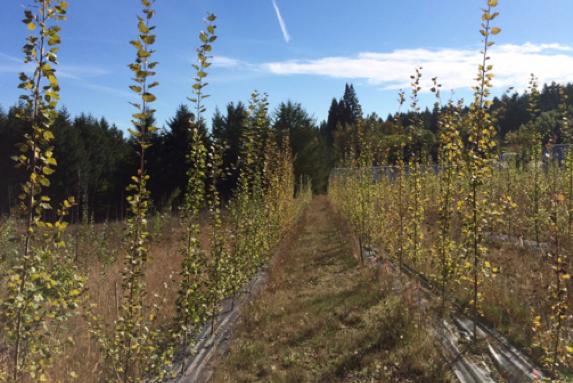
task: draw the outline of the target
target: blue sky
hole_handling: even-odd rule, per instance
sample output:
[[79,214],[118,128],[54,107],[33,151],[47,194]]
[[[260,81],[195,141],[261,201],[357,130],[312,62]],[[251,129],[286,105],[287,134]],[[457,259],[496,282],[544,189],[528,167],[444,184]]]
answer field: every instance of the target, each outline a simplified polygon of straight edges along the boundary
[[[272,106],[288,99],[299,102],[318,120],[325,119],[331,98],[341,96],[345,82],[353,82],[364,110],[384,115],[397,110],[397,89],[407,86],[409,76],[418,64],[424,65],[424,79],[439,75],[445,89],[454,88],[457,96],[467,97],[478,63],[480,10],[485,0],[275,0],[193,0],[158,0],[156,4],[158,79],[157,117],[160,127],[191,94],[192,62],[202,21],[208,10],[217,14],[219,39],[214,46],[215,62],[209,77],[208,114],[232,101],[247,100],[253,88],[268,93]],[[128,41],[134,37],[139,0],[69,0],[69,18],[63,25],[59,72],[62,86],[62,102],[73,115],[86,112],[105,117],[123,129],[128,127],[131,113],[129,89],[130,75],[127,65],[135,55]],[[572,0],[500,0],[498,24],[504,31],[497,37],[497,48],[492,53],[492,62],[499,75],[495,83],[498,94],[510,85],[524,90],[530,72],[534,72],[544,81],[573,81],[573,31],[570,26],[573,4]],[[21,49],[27,31],[21,20],[26,0],[4,1],[0,15],[0,104],[5,108],[15,103],[19,94],[17,73],[22,70]],[[428,105],[431,101],[430,94],[424,94],[423,101]]]

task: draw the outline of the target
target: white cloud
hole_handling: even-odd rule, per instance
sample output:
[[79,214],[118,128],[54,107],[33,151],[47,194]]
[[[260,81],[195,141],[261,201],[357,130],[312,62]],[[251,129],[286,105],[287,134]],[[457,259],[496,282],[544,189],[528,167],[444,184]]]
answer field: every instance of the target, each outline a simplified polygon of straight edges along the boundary
[[[296,60],[262,63],[261,68],[269,73],[277,75],[310,75],[359,80],[365,80],[370,84],[389,89],[405,88],[409,86],[410,77],[416,66],[423,66],[425,90],[429,88],[431,78],[437,76],[445,89],[467,88],[472,86],[477,73],[477,66],[481,60],[479,49],[475,50],[463,49],[399,49],[388,52],[363,52],[353,56],[339,56],[327,57],[310,60]],[[521,45],[509,44],[494,46],[490,53],[495,75],[494,87],[507,87],[512,86],[518,89],[525,89],[531,73],[535,73],[541,82],[560,81],[573,81],[573,47],[557,44],[540,44],[526,43]]]
[[242,61],[237,59],[224,56],[214,56],[212,60],[212,63],[214,67],[225,68],[233,68],[245,65],[246,63]]
[[286,24],[283,18],[277,3],[276,0],[272,0],[273,6],[274,7],[278,22],[285,41],[287,43],[289,43],[291,38],[288,32]]

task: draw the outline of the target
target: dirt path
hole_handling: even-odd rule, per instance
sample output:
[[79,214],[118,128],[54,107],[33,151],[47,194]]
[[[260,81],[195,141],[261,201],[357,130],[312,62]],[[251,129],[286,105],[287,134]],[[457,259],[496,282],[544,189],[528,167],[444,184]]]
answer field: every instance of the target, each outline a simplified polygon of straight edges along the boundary
[[361,267],[352,253],[350,233],[346,231],[326,198],[315,198],[305,213],[302,227],[272,267],[267,287],[243,312],[241,322],[233,337],[229,353],[219,364],[211,381],[216,382],[379,382],[405,381],[434,382],[448,381],[430,339],[425,333],[421,314],[407,304],[409,297],[392,291],[390,275],[382,275],[379,267]]

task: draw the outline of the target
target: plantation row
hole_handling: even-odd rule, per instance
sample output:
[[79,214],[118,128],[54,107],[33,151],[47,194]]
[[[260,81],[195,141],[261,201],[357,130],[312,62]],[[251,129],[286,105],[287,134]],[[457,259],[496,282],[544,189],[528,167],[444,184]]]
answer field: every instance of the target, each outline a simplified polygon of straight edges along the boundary
[[[206,324],[217,316],[221,299],[237,297],[242,287],[259,271],[274,247],[296,219],[310,195],[310,186],[300,185],[298,198],[294,198],[294,179],[288,135],[277,137],[271,128],[266,97],[253,92],[248,110],[248,121],[241,134],[239,160],[233,167],[239,171],[238,186],[229,200],[222,200],[217,187],[229,171],[223,164],[222,153],[227,143],[214,139],[207,148],[199,132],[204,106],[207,71],[211,64],[212,45],[216,39],[215,15],[208,15],[205,31],[201,32],[191,100],[196,118],[190,125],[187,159],[187,183],[180,215],[162,246],[175,246],[175,255],[165,250],[151,252],[149,175],[146,167],[152,134],[157,130],[153,124],[157,62],[153,61],[155,34],[153,1],[141,0],[142,12],[137,21],[137,38],[130,42],[137,57],[129,66],[134,79],[130,88],[137,96],[131,134],[137,148],[139,161],[127,189],[128,221],[112,225],[125,231],[113,240],[106,227],[68,228],[67,215],[76,202],[68,198],[57,208],[49,198],[50,176],[57,171],[57,160],[54,156],[54,124],[60,89],[56,75],[60,23],[66,18],[67,1],[35,0],[32,8],[25,10],[25,22],[30,33],[24,46],[25,60],[35,68],[33,74],[20,74],[22,94],[19,117],[23,122],[22,140],[14,160],[25,178],[19,197],[20,219],[13,219],[0,225],[0,382],[111,381],[124,382],[163,381],[179,372],[172,366],[176,356],[182,358]],[[98,259],[90,259],[81,249],[98,248]],[[148,285],[151,264],[157,277],[152,290]],[[180,261],[174,275],[169,275],[167,268],[175,259]],[[113,285],[113,297],[100,293]],[[154,264],[154,256],[161,257],[165,264]],[[57,215],[55,222],[45,219]],[[165,294],[160,293],[161,285],[165,286]]]
[[[479,66],[473,100],[466,114],[462,102],[449,101],[442,109],[438,79],[433,78],[433,92],[441,111],[438,117],[439,149],[438,164],[431,163],[427,154],[413,146],[422,121],[414,120],[403,130],[407,139],[394,149],[399,153],[396,164],[384,159],[387,153],[375,151],[376,143],[359,135],[356,146],[360,150],[348,152],[344,168],[337,169],[331,176],[329,194],[340,212],[351,222],[363,254],[366,249],[374,248],[383,256],[410,267],[432,282],[442,297],[438,315],[445,316],[460,303],[474,319],[474,342],[477,342],[477,321],[485,322],[507,335],[543,365],[556,380],[565,381],[573,365],[573,326],[572,297],[569,293],[571,262],[569,255],[573,249],[573,151],[566,145],[543,143],[539,132],[533,132],[533,145],[524,149],[525,156],[500,155],[496,147],[496,119],[490,112],[489,96],[493,74],[488,51],[500,29],[492,25],[497,16],[495,0],[490,0],[482,15],[483,61]],[[560,130],[566,144],[573,144],[573,132],[567,120],[567,98],[562,94]],[[529,110],[533,119],[539,115],[539,93],[536,79],[532,75],[529,91]],[[417,112],[422,72],[420,67],[412,77],[410,111]],[[400,104],[405,104],[406,96],[401,92]]]

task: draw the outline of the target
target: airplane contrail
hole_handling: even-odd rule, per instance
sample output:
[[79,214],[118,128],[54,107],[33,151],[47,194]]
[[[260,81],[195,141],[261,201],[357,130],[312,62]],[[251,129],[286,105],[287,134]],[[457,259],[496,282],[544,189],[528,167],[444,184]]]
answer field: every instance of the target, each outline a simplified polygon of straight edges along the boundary
[[286,24],[282,16],[276,0],[272,0],[272,1],[276,14],[278,20],[283,36],[286,43],[289,43],[291,39],[287,29]]

